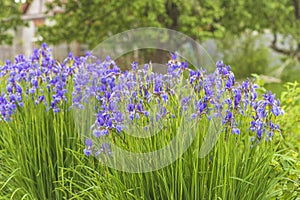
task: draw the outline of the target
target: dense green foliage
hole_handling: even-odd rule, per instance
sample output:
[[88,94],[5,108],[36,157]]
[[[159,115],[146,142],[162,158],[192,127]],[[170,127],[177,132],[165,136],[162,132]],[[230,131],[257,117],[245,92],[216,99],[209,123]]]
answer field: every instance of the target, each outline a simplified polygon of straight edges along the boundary
[[300,150],[299,146],[300,142],[300,104],[300,90],[299,83],[296,82],[292,83],[290,82],[285,84],[285,88],[281,96],[281,102],[283,107],[285,111],[284,117],[280,119],[280,123],[282,127],[283,132],[282,133],[283,137],[283,141],[281,142],[280,149],[283,149],[279,152],[283,155],[280,155],[278,160],[273,163],[277,170],[282,171],[286,173],[286,179],[282,180],[277,186],[278,189],[281,190],[280,195],[280,199],[291,199],[295,198],[300,195]]
[[228,34],[221,40],[219,40],[218,45],[219,49],[222,49],[221,53],[223,54],[223,58],[224,62],[229,63],[235,73],[236,77],[239,79],[244,79],[251,76],[253,74],[267,74],[268,70],[266,66],[270,66],[270,52],[269,48],[264,46],[260,44],[261,40],[261,35],[254,35],[250,32],[245,32],[239,37]]
[[70,1],[64,4],[57,0],[48,5],[50,10],[58,6],[64,10],[64,13],[55,15],[51,18],[55,21],[55,25],[41,28],[40,32],[46,42],[53,43],[77,41],[88,44],[92,47],[97,44],[110,35],[119,33],[126,30],[139,27],[149,26],[169,28],[183,32],[194,38],[202,39],[216,35],[220,35],[224,28],[213,20],[218,20],[223,12],[220,9],[220,4],[216,1],[211,2],[209,1],[171,1],[165,0],[143,1],[139,0],[129,1],[102,1],[104,0],[90,1],[86,0],[80,1]]
[[300,139],[300,90],[299,83],[295,82],[293,83],[289,83],[285,84],[285,91],[282,92],[281,97],[282,104],[286,114],[282,119],[281,123],[284,125],[283,128],[283,134],[287,141],[285,144],[286,144],[288,148],[292,149],[296,152],[300,152],[300,145],[299,147]]
[[3,0],[1,1],[0,12],[0,45],[3,44],[10,44],[12,43],[13,37],[9,31],[16,30],[16,28],[20,25],[24,24],[20,17],[21,15],[20,5],[11,0]]
[[[283,54],[297,57],[300,50],[300,0],[292,0],[274,1],[270,0],[264,1],[245,1],[221,0],[207,1],[185,0],[181,1],[171,0],[166,0],[144,1],[139,0],[129,1],[111,1],[109,2],[101,0],[93,1],[86,0],[78,1],[67,1],[67,3],[61,3],[64,1],[56,0],[49,4],[49,11],[60,8],[65,12],[54,15],[51,19],[55,22],[52,26],[41,27],[40,32],[46,42],[52,43],[56,44],[63,41],[69,42],[76,41],[88,44],[90,48],[97,44],[110,35],[115,34],[134,28],[147,26],[151,26],[168,28],[182,32],[198,40],[203,41],[209,38],[222,38],[227,31],[234,35],[238,35],[246,30],[255,30],[262,32],[266,29],[270,30],[274,37],[272,44],[270,44],[273,50]],[[291,38],[291,42],[288,49],[283,49],[278,46],[277,35],[282,34]]]

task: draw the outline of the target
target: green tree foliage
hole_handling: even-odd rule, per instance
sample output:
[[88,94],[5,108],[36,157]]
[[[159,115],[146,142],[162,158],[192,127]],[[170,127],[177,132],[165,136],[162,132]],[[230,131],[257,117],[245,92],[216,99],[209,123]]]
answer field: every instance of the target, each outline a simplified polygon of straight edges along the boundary
[[0,45],[3,44],[11,44],[12,42],[13,37],[10,31],[12,30],[16,30],[19,25],[24,24],[20,17],[21,13],[20,6],[21,5],[12,0],[1,0],[0,13]]
[[[256,30],[261,32],[268,28],[274,35],[274,39],[270,46],[273,50],[286,55],[300,56],[300,0],[284,0],[280,1],[268,0],[263,1],[257,0],[252,1],[218,0],[209,1],[205,0],[154,0],[150,1],[136,0],[129,1],[121,0],[113,0],[111,1],[99,0],[92,1],[88,0],[65,1],[59,0],[55,0],[47,6],[51,12],[59,7],[63,12],[55,14],[51,19],[55,21],[54,25],[43,27],[39,30],[40,33],[47,42],[56,44],[62,41],[76,41],[88,44],[91,47],[104,39],[109,35],[118,33],[132,28],[148,26],[163,27],[180,31],[194,38],[202,41],[208,38],[223,37],[225,32],[229,32],[235,35],[238,35],[246,30]],[[292,37],[292,43],[288,49],[283,49],[278,46],[277,34]]]
[[50,12],[58,8],[64,11],[56,14],[50,18],[55,22],[54,25],[43,27],[39,29],[40,33],[47,42],[56,44],[65,41],[69,44],[72,40],[88,44],[91,47],[100,42],[108,36],[112,34],[116,34],[133,28],[149,26],[170,28],[171,29],[180,31],[196,39],[203,40],[207,38],[221,36],[225,29],[219,22],[224,13],[220,8],[221,6],[219,1],[196,1],[184,0],[180,1],[172,0],[154,0],[150,1],[136,0],[129,1],[119,0],[108,1],[102,0],[89,1],[91,0],[69,1],[65,1],[68,3],[61,3],[64,1],[56,0],[48,6]]
[[[239,34],[243,32],[248,29],[257,31],[262,32],[267,29],[271,31],[273,35],[273,40],[270,46],[273,50],[279,53],[290,56],[296,56],[300,62],[300,0],[283,0],[279,1],[269,0],[260,1],[260,0],[249,1],[245,1],[223,0],[222,6],[225,7],[226,13],[221,20],[221,24],[225,27],[228,32],[235,34]],[[281,48],[278,44],[284,41],[278,41],[278,34],[284,35],[283,39],[290,37],[291,45],[290,43],[289,48]]]
[[268,47],[262,45],[262,39],[261,35],[253,35],[251,32],[247,31],[238,37],[238,36],[231,34],[226,34],[224,38],[218,41],[217,46],[221,49],[223,54],[222,59],[225,63],[229,63],[235,73],[237,79],[243,79],[251,76],[251,74],[265,74],[268,72],[266,66],[270,66],[269,53],[270,51]]

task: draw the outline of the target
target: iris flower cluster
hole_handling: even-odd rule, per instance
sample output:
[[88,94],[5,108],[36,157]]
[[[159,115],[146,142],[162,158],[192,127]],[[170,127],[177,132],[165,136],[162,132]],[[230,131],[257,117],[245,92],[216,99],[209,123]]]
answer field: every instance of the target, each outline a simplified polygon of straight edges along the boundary
[[[57,114],[60,110],[60,106],[62,103],[67,101],[67,83],[75,72],[75,59],[80,62],[78,58],[68,57],[64,62],[60,63],[52,57],[51,50],[46,44],[43,44],[40,49],[35,49],[32,55],[28,59],[23,55],[15,56],[15,62],[8,61],[2,66],[0,66],[0,80],[1,88],[0,109],[1,113],[0,120],[9,121],[14,113],[15,113],[18,107],[23,107],[26,100],[30,100],[36,105],[43,103],[49,111],[51,109]],[[5,88],[1,87],[5,85]]]
[[[91,138],[87,138],[84,153],[88,156],[103,153],[112,153],[109,149],[109,145],[105,142],[100,146],[93,142],[100,138],[106,137],[114,133],[119,134],[127,131],[128,127],[139,124],[147,130],[159,122],[163,125],[166,120],[176,119],[188,110],[188,117],[196,122],[200,119],[206,117],[210,120],[215,117],[221,119],[224,129],[228,132],[238,135],[245,131],[240,129],[240,117],[246,117],[250,119],[249,130],[254,133],[257,140],[264,138],[271,140],[275,132],[280,130],[274,119],[283,114],[280,103],[271,92],[267,92],[260,99],[257,91],[258,87],[252,80],[237,82],[229,65],[225,65],[222,61],[218,61],[214,73],[208,73],[204,68],[192,69],[187,62],[180,61],[176,53],[171,53],[171,59],[167,64],[167,74],[153,73],[151,63],[140,66],[137,62],[133,62],[130,70],[121,71],[115,62],[108,57],[101,62],[89,52],[85,56],[77,57],[71,54],[62,62],[57,61],[52,57],[51,50],[44,43],[41,48],[34,50],[33,54],[28,58],[22,55],[17,56],[14,62],[7,61],[0,69],[0,83],[1,87],[0,100],[0,120],[9,121],[18,108],[24,106],[25,102],[32,101],[36,105],[43,103],[48,111],[52,109],[54,113],[60,113],[61,105],[71,100],[71,109],[84,109],[91,99],[96,100],[95,113],[95,120],[91,127]],[[69,93],[72,97],[68,99]]]

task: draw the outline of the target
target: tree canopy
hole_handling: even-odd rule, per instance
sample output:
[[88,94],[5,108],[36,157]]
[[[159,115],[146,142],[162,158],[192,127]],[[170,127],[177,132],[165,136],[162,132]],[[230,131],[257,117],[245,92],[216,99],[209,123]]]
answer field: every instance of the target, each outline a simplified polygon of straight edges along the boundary
[[[267,29],[273,33],[274,39],[270,47],[277,52],[289,55],[299,56],[300,48],[300,0],[283,0],[279,1],[267,0],[263,1],[257,0],[252,1],[216,0],[211,1],[203,0],[154,0],[150,1],[136,0],[114,0],[110,1],[100,0],[89,1],[91,0],[69,1],[55,0],[47,6],[49,11],[59,8],[64,11],[53,16],[50,19],[56,22],[51,25],[42,27],[38,31],[48,43],[58,44],[62,41],[70,42],[75,41],[87,44],[92,47],[103,40],[110,35],[122,32],[129,29],[148,26],[163,27],[180,31],[198,40],[202,41],[208,38],[218,38],[223,37],[225,32],[229,32],[233,34],[237,35],[247,30],[255,30],[261,32]],[[283,49],[278,47],[277,34],[285,36],[291,37],[292,43],[289,49]]]
[[10,31],[12,30],[16,30],[18,26],[24,24],[24,23],[21,18],[21,16],[20,3],[16,3],[15,1],[11,0],[3,0],[1,1],[0,12],[0,45],[3,44],[11,44],[13,39],[13,37]]
[[[267,0],[261,1],[257,0],[251,1],[242,1],[224,0],[223,6],[227,6],[225,7],[226,13],[222,18],[221,24],[226,28],[226,30],[234,34],[238,34],[248,29],[257,31],[262,32],[267,29],[270,30],[273,35],[273,40],[270,46],[274,51],[287,55],[297,56],[300,61],[300,0],[283,0],[279,1]],[[283,40],[287,37],[291,38],[291,43],[288,49],[281,48],[278,44],[282,42],[277,39],[279,34],[283,36]]]
[[62,41],[70,42],[75,41],[86,43],[91,46],[101,41],[111,34],[116,34],[129,29],[148,26],[169,28],[175,30],[181,31],[196,39],[205,39],[209,37],[217,37],[222,35],[224,28],[217,22],[223,14],[218,1],[196,1],[184,0],[180,1],[168,0],[154,0],[150,1],[136,0],[129,1],[121,0],[115,0],[109,1],[101,0],[89,1],[91,0],[71,1],[67,1],[67,3],[63,3],[59,0],[56,0],[48,5],[49,11],[59,7],[65,12],[53,16],[52,18],[55,22],[55,24],[47,27],[43,27],[39,30],[44,39],[52,43],[56,44]]

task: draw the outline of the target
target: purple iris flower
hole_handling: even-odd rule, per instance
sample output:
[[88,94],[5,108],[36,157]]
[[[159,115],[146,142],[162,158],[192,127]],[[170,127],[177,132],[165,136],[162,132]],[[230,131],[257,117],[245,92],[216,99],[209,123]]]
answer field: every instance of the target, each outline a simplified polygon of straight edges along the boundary
[[163,98],[164,103],[166,103],[168,99],[168,94],[164,93],[160,96]]
[[170,52],[170,53],[172,60],[176,60],[178,55],[175,51],[175,53]]
[[234,74],[232,73],[230,73],[228,77],[228,79],[226,83],[226,89],[230,89],[229,90],[234,86],[235,82]]
[[233,127],[235,128],[232,128],[232,134],[240,135],[240,131],[237,127]]
[[239,104],[241,100],[242,96],[241,95],[241,90],[239,89],[237,89],[233,92],[235,92],[234,103],[234,108],[236,108]]
[[134,110],[134,105],[132,104],[128,104],[127,109],[128,112],[133,112]]

